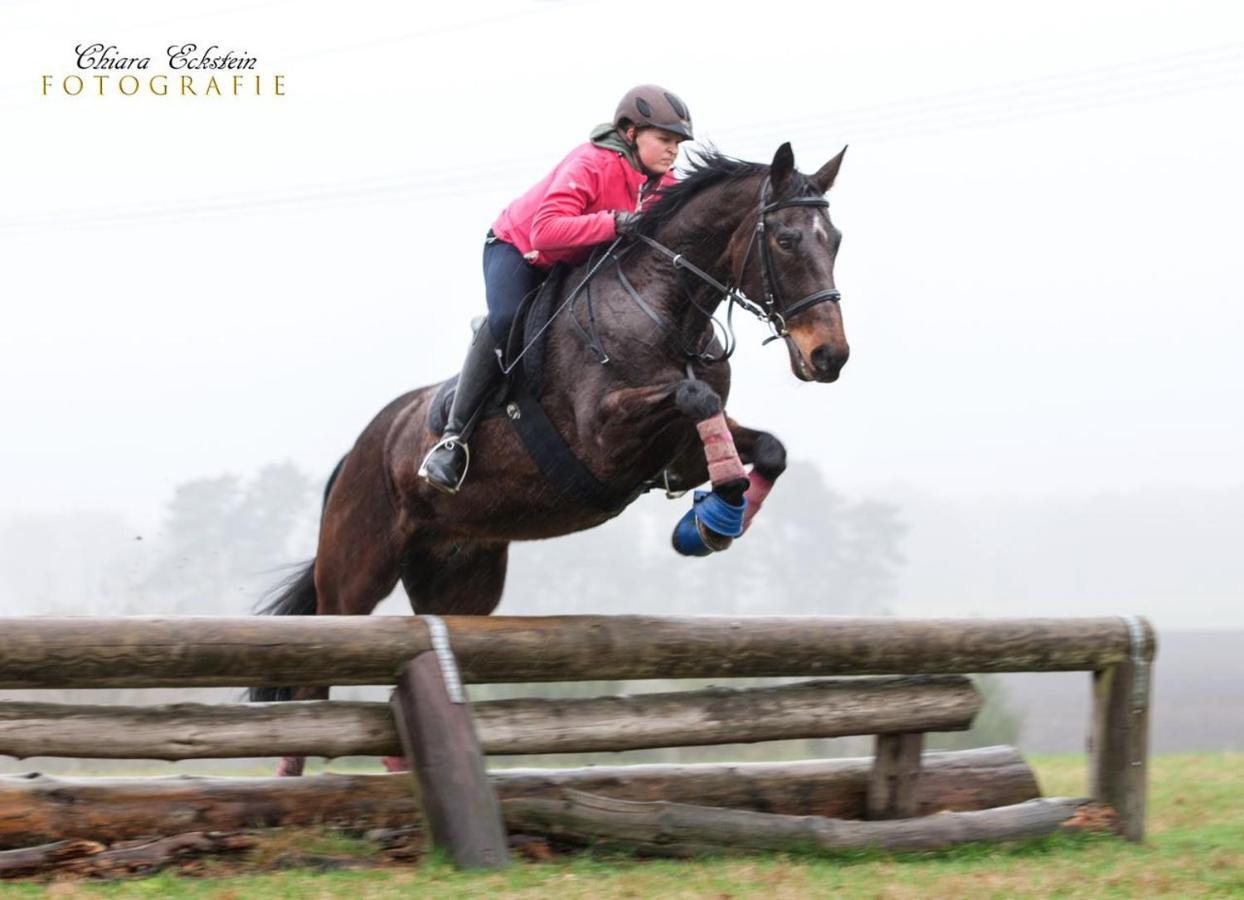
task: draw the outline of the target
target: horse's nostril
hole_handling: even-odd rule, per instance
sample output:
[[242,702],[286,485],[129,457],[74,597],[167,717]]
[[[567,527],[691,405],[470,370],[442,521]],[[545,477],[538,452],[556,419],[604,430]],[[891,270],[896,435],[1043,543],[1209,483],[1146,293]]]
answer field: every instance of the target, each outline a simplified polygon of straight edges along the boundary
[[822,344],[813,350],[810,356],[811,363],[818,372],[825,373],[833,371],[840,366],[831,348],[826,344]]

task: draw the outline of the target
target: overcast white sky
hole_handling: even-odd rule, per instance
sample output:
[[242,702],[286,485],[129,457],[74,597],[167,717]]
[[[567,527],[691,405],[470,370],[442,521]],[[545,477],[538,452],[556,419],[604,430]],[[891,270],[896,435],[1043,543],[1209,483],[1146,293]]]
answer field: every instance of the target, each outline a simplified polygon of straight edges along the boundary
[[[765,161],[788,138],[806,171],[851,144],[831,210],[845,237],[838,270],[853,358],[835,386],[800,384],[779,347],[760,350],[761,327],[743,322],[730,411],[744,422],[776,431],[795,456],[816,460],[836,489],[856,495],[900,485],[945,495],[1080,493],[1187,484],[1209,489],[1240,484],[1244,442],[1244,118],[1244,10],[1230,2],[863,3],[621,4],[540,1],[445,4],[201,1],[182,11],[161,2],[0,2],[0,511],[112,507],[149,526],[176,482],[284,459],[326,473],[373,413],[399,392],[453,373],[482,300],[480,241],[496,212],[611,113],[618,96],[635,82],[656,81],[677,90],[692,107],[698,133],[732,154]],[[217,44],[258,57],[260,72],[285,74],[287,97],[38,97],[41,74],[74,74],[74,44],[97,40],[152,59],[156,71],[169,43]]]

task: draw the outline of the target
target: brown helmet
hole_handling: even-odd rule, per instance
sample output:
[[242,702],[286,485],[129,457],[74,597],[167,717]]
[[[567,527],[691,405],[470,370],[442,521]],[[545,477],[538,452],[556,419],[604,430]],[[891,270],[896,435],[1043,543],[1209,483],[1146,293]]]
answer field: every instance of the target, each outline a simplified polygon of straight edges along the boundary
[[694,138],[690,113],[683,101],[675,94],[657,85],[645,84],[636,87],[627,92],[618,105],[614,117],[614,126],[621,126],[625,120],[638,127],[655,127],[681,135],[689,140]]

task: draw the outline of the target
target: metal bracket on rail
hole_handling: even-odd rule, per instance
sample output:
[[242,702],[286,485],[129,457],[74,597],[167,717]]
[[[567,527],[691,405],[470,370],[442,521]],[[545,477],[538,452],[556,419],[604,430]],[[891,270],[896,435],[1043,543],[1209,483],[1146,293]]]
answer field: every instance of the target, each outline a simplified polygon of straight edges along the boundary
[[1133,615],[1123,615],[1122,618],[1128,630],[1129,640],[1130,661],[1133,666],[1133,694],[1132,699],[1134,712],[1140,713],[1148,707],[1150,688],[1150,663],[1145,654],[1146,633],[1140,617]]
[[427,625],[433,650],[437,658],[449,698],[453,703],[462,704],[466,699],[455,657],[450,644],[447,629],[442,619],[435,615],[421,615]]

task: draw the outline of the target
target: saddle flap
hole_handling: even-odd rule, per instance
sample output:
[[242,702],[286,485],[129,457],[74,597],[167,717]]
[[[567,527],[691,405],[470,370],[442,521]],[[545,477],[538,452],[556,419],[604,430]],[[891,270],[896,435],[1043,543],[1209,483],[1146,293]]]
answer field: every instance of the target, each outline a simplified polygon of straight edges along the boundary
[[548,322],[554,311],[554,304],[570,267],[558,262],[550,271],[538,289],[526,295],[521,302],[509,334],[504,356],[506,368],[510,367],[531,343],[521,361],[528,386],[538,395],[542,387],[542,380],[548,331],[536,337]]

